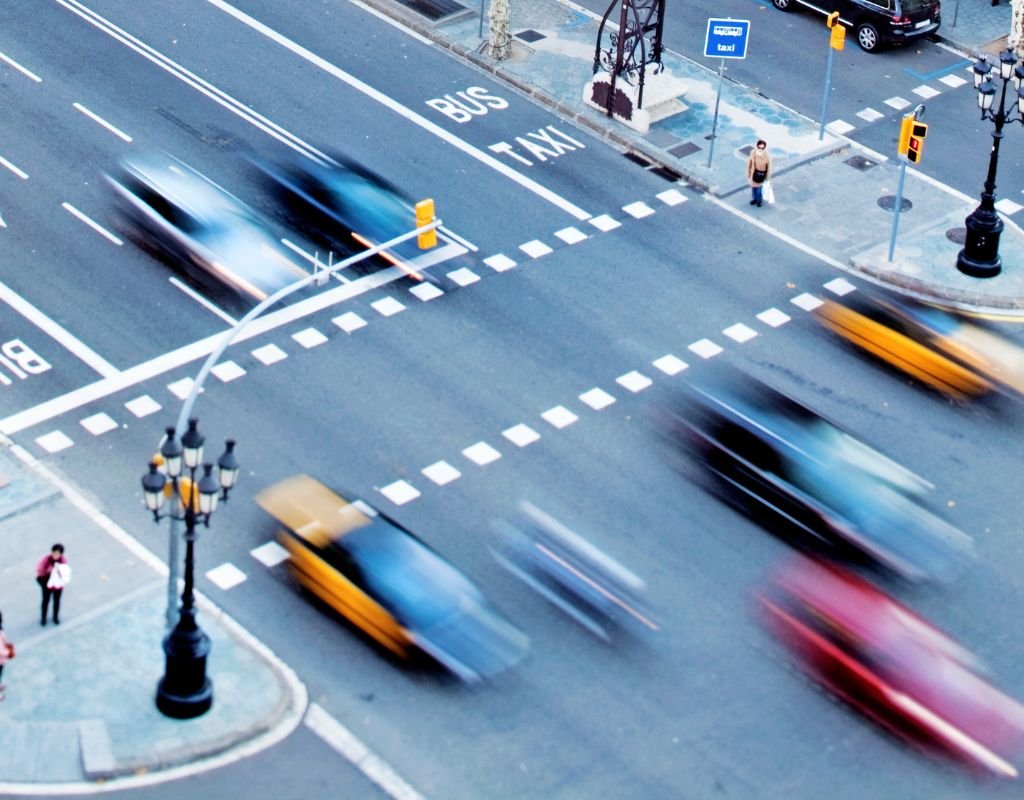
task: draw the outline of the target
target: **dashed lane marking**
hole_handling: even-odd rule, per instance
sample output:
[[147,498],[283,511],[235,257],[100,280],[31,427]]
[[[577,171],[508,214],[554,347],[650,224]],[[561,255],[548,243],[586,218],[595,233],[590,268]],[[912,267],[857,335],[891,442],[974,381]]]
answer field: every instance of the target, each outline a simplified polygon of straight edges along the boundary
[[27,180],[29,175],[11,162],[0,156],[0,164],[23,180]]
[[291,338],[303,347],[309,349],[323,344],[328,341],[328,337],[318,330],[312,327],[310,327],[291,335]]
[[952,88],[957,88],[967,83],[967,80],[957,75],[950,74],[938,79],[940,82]]
[[617,383],[632,392],[635,393],[645,390],[653,384],[652,380],[646,376],[637,371],[631,371],[615,379]]
[[834,120],[826,125],[826,129],[834,133],[841,135],[844,135],[852,131],[857,127],[842,120]]
[[394,298],[390,297],[385,297],[370,304],[373,309],[383,316],[388,317],[403,311],[406,307],[400,302]]
[[497,272],[503,272],[513,268],[517,265],[517,262],[502,254],[497,254],[484,259],[483,262]]
[[356,313],[352,312],[347,312],[332,319],[332,323],[348,334],[367,325],[366,321]]
[[464,267],[448,273],[447,277],[459,286],[464,287],[472,284],[480,280],[481,277],[468,268]]
[[123,245],[123,241],[76,208],[69,203],[65,202],[61,206],[68,212],[113,243],[118,246]]
[[420,492],[405,480],[399,480],[377,490],[395,505],[402,505],[415,499],[420,496]]
[[930,99],[940,94],[938,90],[926,85],[922,85],[912,90],[917,95],[924,99]]
[[501,453],[497,450],[485,442],[481,441],[462,450],[463,455],[467,458],[480,466],[484,466],[493,462],[501,458]]
[[138,418],[142,418],[148,416],[161,410],[162,406],[151,397],[147,395],[143,395],[125,403],[124,406],[134,415]]
[[519,246],[519,249],[532,258],[537,259],[553,252],[552,248],[539,240],[532,240]]
[[994,204],[995,208],[1004,214],[1011,215],[1024,208],[1023,206],[1008,198],[1003,198]]
[[445,294],[441,289],[431,283],[423,282],[409,289],[410,293],[422,301],[426,302],[437,298]]
[[287,353],[275,344],[272,343],[252,350],[251,353],[255,358],[265,365],[271,365],[287,358]]
[[673,376],[688,368],[688,364],[672,354],[668,354],[652,361],[652,365],[667,375]]
[[106,413],[100,412],[81,420],[79,424],[95,437],[118,427],[117,423]]
[[808,293],[803,293],[795,297],[790,301],[795,305],[806,311],[811,311],[822,305],[824,303],[820,299]]
[[132,137],[87,108],[78,102],[74,102],[73,107],[80,112],[127,143],[131,143],[133,141]]
[[578,419],[577,415],[567,409],[563,406],[559,405],[552,408],[542,413],[541,417],[554,427],[559,429],[564,428],[576,422]]
[[776,328],[790,321],[791,317],[780,310],[776,308],[772,307],[756,315],[757,319],[771,327]]
[[758,335],[756,331],[743,323],[737,323],[723,330],[723,334],[741,344],[746,342],[754,338]]
[[601,410],[615,403],[615,398],[610,394],[599,388],[596,387],[579,395],[581,401],[595,410]]
[[588,237],[585,233],[574,227],[568,227],[556,232],[554,235],[567,244],[572,245],[586,240]]
[[37,83],[43,81],[40,77],[0,51],[0,59],[25,76]]
[[189,395],[192,390],[194,383],[193,377],[185,377],[166,386],[179,400],[185,400]]
[[457,469],[447,462],[442,460],[435,463],[421,470],[424,475],[436,484],[442,486],[447,484],[461,477],[461,472]]
[[621,226],[621,223],[615,220],[607,214],[603,214],[594,217],[589,220],[590,224],[602,232],[608,232]]
[[520,423],[505,430],[501,433],[504,437],[519,447],[524,447],[537,441],[542,437],[535,430],[524,424]]
[[212,374],[223,382],[227,383],[245,375],[247,371],[234,361],[229,360],[220,362],[211,369]]
[[272,568],[289,559],[289,554],[287,550],[275,541],[272,540],[250,551],[251,555],[268,568]]
[[688,349],[704,359],[710,359],[724,351],[721,347],[709,339],[705,338],[697,341],[689,345]]
[[869,107],[857,112],[856,116],[861,118],[870,123],[882,118],[886,115],[872,108]]
[[636,219],[641,219],[654,214],[656,212],[642,201],[637,201],[621,207],[623,211]]
[[65,434],[58,430],[40,436],[35,439],[36,443],[44,450],[49,453],[55,453],[65,449],[73,445],[73,441]]
[[895,96],[884,101],[885,104],[898,111],[905,109],[911,105],[911,102],[899,96]]
[[852,283],[844,278],[840,277],[829,281],[824,284],[824,288],[839,296],[843,296],[857,289]]
[[686,196],[676,189],[670,189],[659,193],[655,196],[667,205],[674,206],[686,202],[687,200]]
[[247,578],[244,572],[229,562],[220,565],[210,570],[205,573],[206,577],[219,588],[226,591],[244,582]]

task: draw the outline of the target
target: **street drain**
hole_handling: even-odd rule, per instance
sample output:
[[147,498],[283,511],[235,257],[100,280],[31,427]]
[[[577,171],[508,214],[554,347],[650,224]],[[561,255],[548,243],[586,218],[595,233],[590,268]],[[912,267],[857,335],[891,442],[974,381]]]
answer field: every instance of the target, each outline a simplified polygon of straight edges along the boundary
[[865,171],[877,165],[877,162],[860,155],[855,155],[850,158],[845,160],[844,163],[860,171]]

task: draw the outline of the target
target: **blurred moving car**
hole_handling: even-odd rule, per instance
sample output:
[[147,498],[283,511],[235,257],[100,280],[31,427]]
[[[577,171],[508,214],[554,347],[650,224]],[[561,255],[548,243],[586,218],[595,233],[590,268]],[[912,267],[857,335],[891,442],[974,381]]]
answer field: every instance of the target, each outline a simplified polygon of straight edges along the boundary
[[[271,192],[292,217],[314,237],[338,253],[348,255],[376,246],[410,232],[417,227],[413,200],[396,186],[379,175],[350,159],[335,155],[330,163],[322,163],[297,155],[284,164],[253,159],[253,163],[268,180]],[[449,240],[439,230],[439,246],[426,251],[420,249],[415,236],[381,252],[380,256],[419,281],[428,275],[422,272],[432,265],[467,252],[466,248]]]
[[309,275],[289,258],[284,248],[265,228],[253,210],[218,185],[170,155],[154,153],[125,159],[117,176],[105,176],[126,215],[152,244],[186,266],[196,268],[237,292],[257,300],[265,299],[274,292]]
[[518,504],[522,515],[513,522],[498,520],[492,523],[498,535],[498,545],[491,550],[498,562],[535,591],[588,630],[606,641],[610,641],[614,630],[657,631],[659,626],[643,596],[645,589],[643,581],[619,563],[545,512],[525,500]]
[[811,676],[868,717],[919,747],[947,753],[971,765],[1003,777],[1016,777],[1019,771],[1009,760],[1019,755],[1024,744],[1024,707],[986,682],[980,662],[958,643],[873,586],[843,570],[803,558],[782,571],[771,587],[758,596],[766,624],[788,646]]
[[748,510],[766,512],[803,537],[803,544],[829,546],[840,554],[860,554],[910,580],[933,579],[948,580],[958,573],[972,553],[972,539],[925,508],[923,502],[931,484],[857,439],[832,422],[775,389],[739,371],[724,368],[717,377],[699,385],[689,384],[667,413],[668,432],[674,442],[699,461]]
[[783,11],[791,11],[801,7],[825,15],[838,11],[841,24],[854,30],[859,45],[865,52],[876,52],[886,47],[903,44],[936,32],[941,24],[941,0],[772,0],[774,6]]
[[996,333],[953,313],[919,303],[892,293],[873,290],[859,290],[838,300],[827,300],[813,312],[819,322],[851,343],[942,392],[958,399],[966,399],[998,389],[1024,394],[1024,349]]
[[291,570],[301,584],[393,653],[405,659],[420,650],[463,681],[474,682],[490,677],[510,667],[527,653],[528,639],[495,611],[467,577],[397,522],[361,501],[349,502],[309,476],[298,475],[276,484],[258,494],[257,503],[280,524],[279,539],[289,553]]

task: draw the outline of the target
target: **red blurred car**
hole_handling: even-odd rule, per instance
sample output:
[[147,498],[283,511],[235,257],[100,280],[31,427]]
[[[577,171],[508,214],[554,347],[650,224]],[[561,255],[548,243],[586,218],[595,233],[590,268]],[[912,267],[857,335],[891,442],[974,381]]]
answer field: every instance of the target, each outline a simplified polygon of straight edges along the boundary
[[811,676],[864,714],[919,747],[941,751],[1000,777],[1017,778],[1018,770],[1009,760],[1024,747],[1024,707],[992,686],[982,675],[983,668],[974,656],[949,637],[870,584],[841,569],[804,558],[782,572],[773,587],[758,598],[768,625],[797,656]]

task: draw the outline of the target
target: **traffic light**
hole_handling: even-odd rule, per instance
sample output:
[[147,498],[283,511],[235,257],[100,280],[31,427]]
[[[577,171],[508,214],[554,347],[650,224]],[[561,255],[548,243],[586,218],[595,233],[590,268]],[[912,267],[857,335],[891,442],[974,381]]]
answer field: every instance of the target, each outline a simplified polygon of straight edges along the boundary
[[831,28],[830,41],[830,47],[835,50],[840,51],[844,50],[846,29],[841,25],[836,25]]
[[833,29],[839,17],[839,11],[833,11],[827,15],[826,25],[829,29]]
[[[433,199],[426,199],[417,203],[415,207],[416,221],[416,227],[420,228],[428,224],[434,220],[435,216],[435,209]],[[422,232],[418,236],[418,243],[419,249],[429,249],[437,246],[437,236],[436,229],[432,229]]]
[[898,143],[898,155],[902,156],[906,156],[908,152],[910,136],[915,121],[914,114],[905,114],[902,119]]
[[921,122],[913,121],[908,142],[907,159],[912,163],[919,163],[923,154],[924,140],[927,134],[928,124]]

